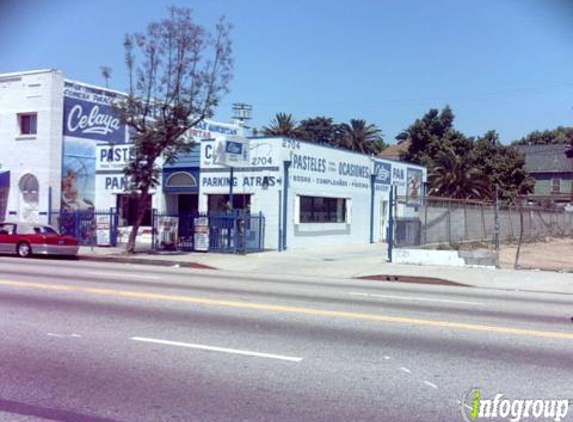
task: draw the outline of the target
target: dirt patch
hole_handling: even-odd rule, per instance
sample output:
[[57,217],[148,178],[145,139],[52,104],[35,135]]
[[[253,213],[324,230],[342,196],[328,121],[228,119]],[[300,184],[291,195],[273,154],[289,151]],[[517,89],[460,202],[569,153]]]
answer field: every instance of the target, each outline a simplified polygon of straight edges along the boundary
[[372,275],[368,276],[361,276],[356,278],[377,281],[392,282],[413,283],[420,284],[447,285],[451,286],[455,286],[472,287],[463,284],[442,279],[429,277],[404,276],[402,275]]
[[[526,243],[522,244],[518,263],[520,268],[559,271],[573,272],[573,238],[548,238],[544,240],[531,243]],[[516,243],[511,245],[502,245],[500,252],[500,264],[501,268],[514,268],[514,264],[517,247]]]

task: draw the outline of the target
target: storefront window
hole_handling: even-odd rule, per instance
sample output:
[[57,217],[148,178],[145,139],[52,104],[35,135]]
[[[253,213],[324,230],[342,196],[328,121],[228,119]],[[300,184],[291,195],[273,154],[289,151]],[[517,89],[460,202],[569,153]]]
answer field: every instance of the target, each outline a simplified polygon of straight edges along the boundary
[[346,199],[342,198],[328,198],[322,197],[300,196],[300,223],[342,223],[346,222]]
[[[131,226],[134,224],[136,217],[136,212],[138,205],[137,196],[129,194],[119,194],[117,197],[117,207],[119,219],[119,226]],[[145,208],[145,213],[141,225],[144,226],[151,226],[151,213],[152,199],[150,195],[147,202],[144,206]]]

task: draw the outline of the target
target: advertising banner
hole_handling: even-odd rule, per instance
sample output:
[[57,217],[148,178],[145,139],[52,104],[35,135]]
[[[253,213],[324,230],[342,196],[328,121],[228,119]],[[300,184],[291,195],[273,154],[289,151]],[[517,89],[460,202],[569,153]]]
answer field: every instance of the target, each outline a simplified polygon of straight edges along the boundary
[[194,250],[197,251],[207,252],[209,250],[210,236],[209,225],[209,221],[208,217],[198,217],[194,219]]
[[392,167],[390,163],[375,161],[374,164],[374,168],[375,182],[378,184],[387,185],[391,185],[391,175]]
[[421,190],[423,173],[421,169],[409,168],[407,170],[407,197],[406,202],[407,206],[416,207],[421,206]]
[[96,215],[96,232],[97,246],[110,246],[111,244],[110,234],[111,228],[111,221],[112,215]]
[[249,151],[250,151],[248,139],[241,137],[229,137],[216,141],[216,145],[213,159],[215,164],[231,167],[249,166],[250,162],[250,156]]
[[86,210],[95,208],[96,144],[101,143],[124,144],[128,141],[126,126],[122,124],[119,117],[112,107],[113,101],[119,100],[119,95],[114,92],[100,89],[69,81],[65,81],[64,91],[63,148],[61,208],[65,210]]
[[174,249],[177,247],[178,239],[178,225],[179,217],[158,217],[157,221],[158,233],[157,241],[156,241],[158,249]]

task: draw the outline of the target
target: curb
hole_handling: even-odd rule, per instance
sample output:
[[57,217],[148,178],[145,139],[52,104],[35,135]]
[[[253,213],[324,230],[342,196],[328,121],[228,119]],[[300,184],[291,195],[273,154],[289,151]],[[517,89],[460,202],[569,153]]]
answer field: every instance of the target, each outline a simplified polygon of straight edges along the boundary
[[475,286],[460,283],[440,278],[430,277],[417,276],[399,275],[381,274],[379,275],[370,275],[355,277],[355,279],[359,279],[375,281],[392,282],[412,283],[417,284],[424,284],[443,285],[463,287],[473,287]]
[[107,262],[118,263],[133,264],[157,266],[191,268],[196,269],[217,270],[217,268],[203,264],[192,262],[185,262],[170,260],[142,259],[122,257],[100,256],[78,255],[77,259],[81,261],[100,262]]

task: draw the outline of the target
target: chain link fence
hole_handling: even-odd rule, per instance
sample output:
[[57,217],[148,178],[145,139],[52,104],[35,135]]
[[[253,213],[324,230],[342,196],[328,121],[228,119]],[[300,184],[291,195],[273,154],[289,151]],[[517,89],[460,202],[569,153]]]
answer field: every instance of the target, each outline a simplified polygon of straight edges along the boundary
[[[425,197],[416,208],[418,218],[396,218],[396,246],[447,246],[454,248],[465,243],[481,243],[491,247],[499,243],[519,241],[520,237],[524,242],[533,241],[545,237],[554,237],[573,236],[573,213],[558,209],[530,205],[518,206],[497,206],[491,203],[467,200],[456,200],[432,197]],[[397,197],[397,207],[409,207],[406,197]],[[398,216],[406,213],[398,211]]]

